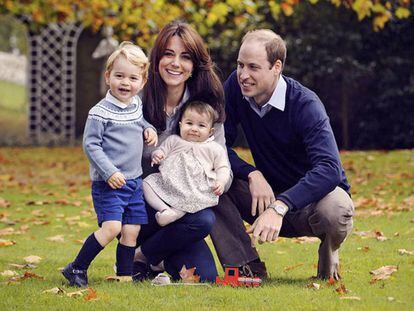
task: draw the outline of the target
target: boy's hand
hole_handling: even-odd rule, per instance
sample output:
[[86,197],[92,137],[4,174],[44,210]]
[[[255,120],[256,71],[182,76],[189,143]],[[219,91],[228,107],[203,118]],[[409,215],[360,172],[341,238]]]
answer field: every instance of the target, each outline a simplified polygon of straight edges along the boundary
[[222,195],[224,191],[224,184],[220,182],[216,182],[216,183],[212,188],[214,194],[218,196]]
[[158,136],[155,130],[151,128],[148,128],[144,130],[144,139],[146,144],[156,146],[158,142]]
[[165,156],[163,152],[159,150],[157,150],[153,152],[152,155],[151,168],[154,164],[158,165],[164,160]]
[[124,175],[120,172],[115,172],[107,181],[107,182],[112,189],[118,189],[122,187],[126,184],[126,180]]

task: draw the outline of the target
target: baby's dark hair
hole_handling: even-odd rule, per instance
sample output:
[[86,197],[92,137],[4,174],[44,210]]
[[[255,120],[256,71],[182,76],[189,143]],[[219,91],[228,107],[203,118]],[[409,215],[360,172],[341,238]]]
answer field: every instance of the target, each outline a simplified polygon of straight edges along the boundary
[[217,113],[211,105],[203,101],[199,100],[194,100],[196,101],[190,101],[184,104],[181,110],[180,120],[180,122],[183,117],[184,113],[188,110],[194,110],[200,114],[204,114],[204,113],[208,115],[211,122],[212,127],[214,124],[218,119],[218,115]]

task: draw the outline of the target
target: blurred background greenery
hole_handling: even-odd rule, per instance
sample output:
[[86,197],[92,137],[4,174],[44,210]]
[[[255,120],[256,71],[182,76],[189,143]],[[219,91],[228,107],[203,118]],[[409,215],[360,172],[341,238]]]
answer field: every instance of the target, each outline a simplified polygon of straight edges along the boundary
[[[115,38],[119,40],[134,40],[148,51],[159,29],[170,20],[181,18],[191,23],[201,33],[207,44],[224,80],[235,68],[240,39],[246,31],[255,28],[271,28],[285,38],[288,44],[288,57],[284,73],[298,80],[318,94],[328,111],[338,144],[343,149],[393,149],[414,147],[414,28],[413,3],[409,0],[384,1],[352,0],[323,0],[237,1],[233,0],[221,1],[202,0],[198,1],[109,1],[101,0],[93,1],[75,0],[62,3],[53,0],[33,1],[14,1],[0,0],[0,51],[11,52],[18,49],[24,56],[28,53],[27,31],[36,32],[49,22],[81,22],[85,27],[78,44],[78,64],[90,64],[94,67],[99,65],[90,55],[102,37],[102,28],[109,26],[113,28]],[[14,116],[20,113],[23,117],[11,118],[16,120],[26,119],[26,109],[19,99],[13,97],[25,88],[11,86],[1,83],[1,118],[8,113]],[[101,71],[77,65],[81,81],[96,81]],[[86,112],[77,123],[83,124],[87,109],[100,98],[98,90],[80,104]],[[0,144],[12,144],[14,133],[5,141],[0,140]],[[12,96],[3,96],[7,90]],[[238,144],[246,145],[242,138]],[[7,132],[11,131],[12,127],[7,126]],[[100,88],[98,84],[90,88]],[[20,130],[26,126],[18,125]],[[9,110],[12,101],[13,110]],[[79,94],[85,93],[77,89]]]

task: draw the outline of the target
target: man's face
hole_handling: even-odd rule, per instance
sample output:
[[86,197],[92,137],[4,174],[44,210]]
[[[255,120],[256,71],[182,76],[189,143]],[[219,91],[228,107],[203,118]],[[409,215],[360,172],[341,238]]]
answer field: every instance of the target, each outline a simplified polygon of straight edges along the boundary
[[277,84],[278,78],[281,72],[282,64],[279,60],[272,66],[267,59],[267,55],[264,44],[252,38],[245,41],[240,48],[237,63],[237,77],[243,96],[252,97],[259,106],[263,105],[268,102]]

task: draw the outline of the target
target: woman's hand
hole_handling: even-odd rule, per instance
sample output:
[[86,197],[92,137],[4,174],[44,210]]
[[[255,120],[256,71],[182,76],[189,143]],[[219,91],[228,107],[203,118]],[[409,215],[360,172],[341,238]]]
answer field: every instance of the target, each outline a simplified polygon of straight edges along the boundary
[[155,165],[159,165],[164,159],[165,157],[164,153],[160,150],[155,150],[152,154],[151,164],[151,168],[155,163]]
[[151,146],[151,145],[156,146],[158,142],[158,136],[156,132],[153,128],[148,128],[144,130],[144,137],[145,143],[146,143]]
[[126,184],[126,180],[124,175],[120,172],[115,172],[107,181],[107,182],[112,189],[117,189],[121,188]]

